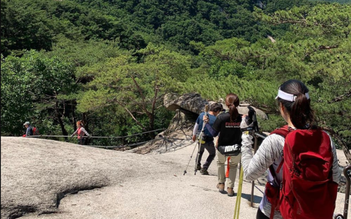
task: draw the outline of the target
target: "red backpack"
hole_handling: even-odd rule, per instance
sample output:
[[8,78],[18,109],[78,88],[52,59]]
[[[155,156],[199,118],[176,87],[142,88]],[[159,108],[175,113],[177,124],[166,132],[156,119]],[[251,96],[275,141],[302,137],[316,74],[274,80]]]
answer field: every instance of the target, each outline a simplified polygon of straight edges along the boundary
[[39,135],[39,131],[36,127],[32,127],[33,135]]
[[288,130],[288,126],[282,128],[272,132],[273,133],[284,135],[286,132],[283,154],[284,159],[283,172],[283,180],[281,184],[279,203],[278,205],[283,219],[328,219],[332,218],[335,207],[335,203],[337,192],[338,184],[332,180],[333,154],[331,148],[331,143],[329,135],[320,129],[310,130]]

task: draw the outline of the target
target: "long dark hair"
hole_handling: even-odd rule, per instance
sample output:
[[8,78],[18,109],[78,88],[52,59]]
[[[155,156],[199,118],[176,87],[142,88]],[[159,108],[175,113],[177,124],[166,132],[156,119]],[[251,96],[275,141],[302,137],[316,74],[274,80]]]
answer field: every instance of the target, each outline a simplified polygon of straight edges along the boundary
[[237,118],[239,114],[237,108],[237,107],[239,104],[239,99],[237,95],[232,93],[228,93],[230,94],[227,94],[226,99],[225,101],[227,106],[229,109],[230,118],[230,122],[234,122]]
[[278,97],[277,100],[282,103],[287,110],[290,116],[290,120],[295,127],[299,129],[309,129],[316,128],[315,123],[315,119],[314,112],[310,105],[310,99],[305,95],[310,91],[301,81],[297,80],[289,80],[280,85],[280,90],[293,95],[297,97],[293,102],[282,99]]

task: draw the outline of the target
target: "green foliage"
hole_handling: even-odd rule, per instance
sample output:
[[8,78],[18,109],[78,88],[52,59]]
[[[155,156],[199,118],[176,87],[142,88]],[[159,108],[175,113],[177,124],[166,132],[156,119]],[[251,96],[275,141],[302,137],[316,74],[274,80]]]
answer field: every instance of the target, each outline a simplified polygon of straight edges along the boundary
[[[169,92],[179,93],[196,92],[208,99],[218,100],[230,92],[238,94],[240,99],[264,110],[270,114],[270,120],[259,122],[264,131],[269,131],[283,124],[274,99],[279,85],[286,80],[294,78],[302,81],[308,85],[314,109],[321,125],[333,131],[346,142],[351,142],[350,99],[350,61],[351,47],[349,37],[351,29],[350,25],[351,9],[349,4],[313,3],[309,1],[285,0],[253,1],[249,0],[225,1],[173,0],[169,1],[81,0],[54,1],[34,0],[6,0],[1,3],[2,88],[1,107],[2,130],[4,134],[20,135],[24,120],[30,120],[46,133],[70,133],[75,129],[74,122],[78,119],[83,119],[89,132],[95,135],[126,135],[141,131],[167,126],[173,114],[162,107],[162,96]],[[102,139],[94,140],[94,144],[121,144],[148,139],[147,135],[109,142]]]
[[28,120],[37,125],[42,129],[45,130],[41,123],[41,119],[50,118],[57,120],[64,113],[65,109],[60,107],[65,107],[65,101],[58,99],[59,95],[73,92],[75,88],[72,69],[69,63],[62,62],[58,57],[48,58],[42,54],[35,51],[29,51],[19,58],[11,55],[1,60],[1,72],[2,80],[1,89],[2,93],[1,100],[2,112],[1,110],[2,128],[3,132],[17,135],[22,128],[23,121]]
[[[119,112],[123,112],[128,117],[132,117],[136,124],[144,130],[151,130],[155,127],[156,111],[162,104],[162,98],[165,93],[172,92],[179,92],[182,86],[181,82],[185,80],[189,72],[190,65],[188,57],[172,52],[161,47],[157,47],[150,43],[146,48],[138,51],[138,55],[142,58],[138,61],[130,54],[121,55],[115,58],[108,59],[106,62],[98,65],[92,66],[91,73],[94,79],[86,85],[86,90],[78,100],[78,110],[82,112],[91,111],[98,111],[107,106],[118,106]],[[143,119],[146,116],[147,120]]]

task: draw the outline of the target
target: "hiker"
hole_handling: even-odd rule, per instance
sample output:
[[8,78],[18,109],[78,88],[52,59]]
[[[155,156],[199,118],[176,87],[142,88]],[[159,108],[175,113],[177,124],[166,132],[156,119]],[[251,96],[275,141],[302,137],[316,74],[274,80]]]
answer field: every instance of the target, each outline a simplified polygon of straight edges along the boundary
[[80,120],[76,122],[77,126],[77,130],[70,136],[73,137],[76,133],[78,136],[78,144],[85,145],[86,141],[85,137],[83,136],[85,135],[89,137],[90,136],[88,132],[87,132],[83,126],[83,122]]
[[[203,116],[205,115],[205,111],[198,116],[194,126],[192,140],[195,142],[197,138],[201,137],[201,139],[198,139],[198,144],[200,144],[200,146],[197,159],[197,170],[200,170],[201,175],[209,175],[208,170],[208,169],[216,154],[216,150],[214,146],[213,138],[206,128],[205,127],[202,134],[200,133],[202,129],[204,123],[203,122]],[[216,119],[216,116],[220,113],[223,108],[222,104],[218,103],[213,103],[210,107],[208,114],[209,124],[211,127]],[[205,149],[207,150],[209,154],[202,168],[201,167],[201,159]]]
[[32,136],[33,135],[33,131],[32,126],[31,126],[29,121],[27,121],[22,125],[25,126],[26,130],[26,133],[22,136],[25,137]]
[[[254,156],[252,150],[252,137],[247,131],[243,131],[242,138],[242,164],[244,172],[244,177],[248,180],[255,180],[268,171],[267,182],[264,194],[257,212],[257,219],[281,218],[288,219],[306,219],[304,218],[315,219],[332,218],[334,209],[337,190],[337,186],[340,181],[341,174],[338,165],[335,146],[330,136],[315,125],[315,120],[314,113],[310,105],[309,89],[300,81],[296,80],[288,80],[280,86],[276,97],[281,115],[288,125],[277,129],[264,139]],[[324,171],[325,178],[321,184],[316,187],[311,188],[311,183],[319,182],[319,169],[330,165],[330,168]],[[326,160],[322,161],[315,157],[320,155],[316,152],[308,153],[313,150],[324,150],[323,155]],[[245,114],[242,119],[241,128],[243,129],[247,128],[249,124],[245,121]],[[308,167],[308,160],[305,160],[306,154],[311,158],[315,158]],[[297,165],[297,159],[306,162],[302,165]],[[290,183],[293,176],[294,184]],[[314,179],[306,178],[311,175]],[[292,205],[288,204],[287,197]],[[295,192],[300,197],[295,197]],[[317,191],[317,193],[309,193],[313,191]],[[303,190],[305,186],[307,189]]]
[[[207,123],[205,127],[206,127],[213,137],[219,136],[216,145],[217,150],[219,146],[236,145],[241,145],[241,132],[240,125],[242,117],[238,112],[237,107],[239,104],[239,97],[235,94],[231,93],[226,96],[225,103],[229,110],[218,115],[212,127]],[[234,196],[234,190],[233,190],[235,182],[238,164],[240,161],[241,156],[240,152],[237,156],[226,156],[221,153],[217,153],[218,181],[217,187],[219,190],[219,192],[225,194],[225,182],[227,176],[227,192],[228,196]],[[227,165],[229,165],[229,174],[230,175],[226,176],[225,171],[225,167],[226,157],[227,159]],[[204,121],[207,122],[209,121],[204,116]]]

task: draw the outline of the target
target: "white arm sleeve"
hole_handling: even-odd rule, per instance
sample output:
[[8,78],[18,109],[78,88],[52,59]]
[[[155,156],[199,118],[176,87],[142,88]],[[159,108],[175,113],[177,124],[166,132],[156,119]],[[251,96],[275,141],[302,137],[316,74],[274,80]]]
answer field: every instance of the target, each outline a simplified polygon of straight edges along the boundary
[[90,136],[88,132],[84,129],[86,128],[81,127],[81,131],[82,131],[88,136]]
[[193,135],[196,135],[198,131],[198,128],[199,124],[195,122],[194,128],[193,131]]
[[338,160],[337,156],[336,149],[335,145],[331,137],[329,136],[330,137],[332,153],[333,153],[333,165],[332,169],[333,175],[333,181],[339,184],[341,179],[341,171],[338,164]]
[[279,160],[282,156],[283,152],[283,148],[285,139],[281,136],[276,134],[272,134],[265,138],[255,154],[253,156],[252,147],[252,136],[244,133],[242,135],[242,149],[241,147],[242,155],[242,163],[244,174],[245,179],[250,180],[254,180],[262,176],[269,167],[275,160]]

